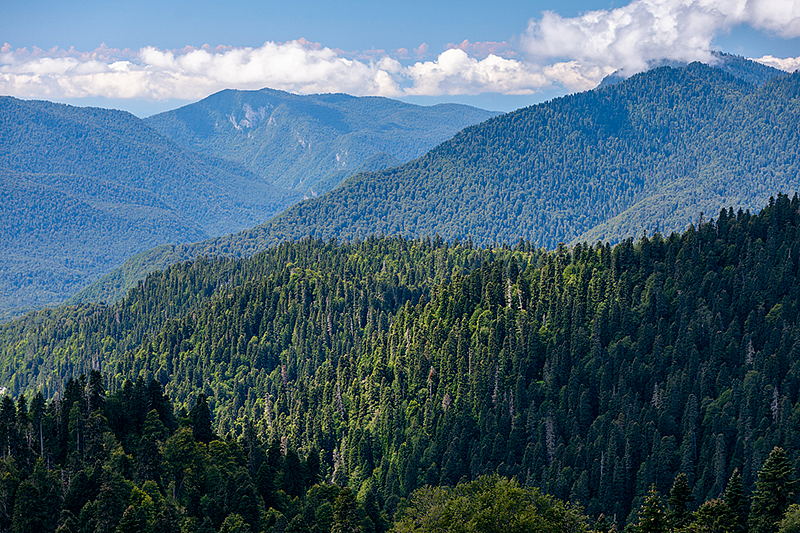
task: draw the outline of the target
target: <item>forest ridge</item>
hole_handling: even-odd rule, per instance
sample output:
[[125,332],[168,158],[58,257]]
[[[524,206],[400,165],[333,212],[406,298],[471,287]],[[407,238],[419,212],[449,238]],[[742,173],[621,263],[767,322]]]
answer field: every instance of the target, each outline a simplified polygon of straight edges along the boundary
[[[359,529],[399,527],[422,487],[485,479],[462,490],[503,490],[512,501],[539,501],[523,487],[537,486],[551,498],[580,504],[594,527],[642,527],[642,513],[682,513],[683,524],[705,524],[700,517],[732,518],[749,531],[775,531],[788,508],[799,462],[798,265],[800,258],[800,198],[779,195],[758,215],[727,209],[680,234],[646,236],[617,244],[576,245],[545,252],[527,242],[489,248],[439,239],[370,238],[349,244],[311,239],[285,243],[247,259],[198,259],[152,275],[114,306],[67,307],[35,313],[0,329],[3,382],[13,396],[31,398],[40,407],[15,407],[7,395],[4,410],[51,412],[48,450],[28,432],[29,470],[6,453],[7,480],[18,488],[48,487],[62,506],[64,484],[46,482],[62,475],[97,479],[61,522],[91,520],[116,493],[117,524],[133,501],[154,501],[150,520],[163,511],[193,518],[185,527],[220,530],[238,520],[256,530],[292,527],[320,527],[306,506],[329,504],[331,529],[351,508]],[[166,457],[161,482],[137,471],[146,427],[154,454]],[[74,431],[91,423],[98,458],[90,472],[81,461],[90,448]],[[768,511],[756,505],[766,475],[782,499]],[[738,477],[744,499],[752,499],[749,514],[731,502],[730,487]],[[316,476],[275,477],[288,462]],[[258,474],[272,445],[277,453],[272,474]],[[434,495],[445,509],[452,492]],[[573,520],[563,507],[553,520]],[[561,504],[552,499],[542,503],[540,512]],[[518,481],[506,486],[493,474]],[[101,395],[116,399],[98,408]],[[661,530],[676,527],[672,514]],[[240,479],[227,485],[213,479]]]

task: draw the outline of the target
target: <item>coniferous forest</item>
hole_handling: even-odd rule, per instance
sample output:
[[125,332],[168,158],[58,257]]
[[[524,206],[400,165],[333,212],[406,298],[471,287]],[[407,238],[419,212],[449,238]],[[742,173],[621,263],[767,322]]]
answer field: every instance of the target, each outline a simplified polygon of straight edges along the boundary
[[496,531],[497,517],[512,516],[517,531],[790,531],[800,522],[794,491],[800,464],[800,282],[800,198],[777,195],[759,215],[730,209],[679,234],[643,236],[614,246],[582,244],[546,252],[523,240],[513,246],[478,248],[470,242],[374,237],[351,243],[307,239],[278,246],[247,259],[197,259],[149,276],[116,305],[67,307],[33,313],[0,328],[1,382],[8,392],[0,404],[0,531],[331,531]]

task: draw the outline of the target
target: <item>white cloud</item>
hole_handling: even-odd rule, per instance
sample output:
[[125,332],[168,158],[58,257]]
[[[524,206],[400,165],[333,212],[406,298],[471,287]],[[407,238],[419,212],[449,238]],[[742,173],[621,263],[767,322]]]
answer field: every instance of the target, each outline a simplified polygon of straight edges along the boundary
[[[629,4],[612,10],[596,10],[568,19],[550,11],[531,21],[515,47],[507,42],[461,42],[430,60],[423,60],[429,53],[425,43],[415,50],[399,49],[391,55],[380,49],[348,53],[302,39],[283,43],[269,42],[258,48],[209,47],[162,50],[150,46],[139,50],[120,50],[101,47],[88,53],[71,50],[14,49],[7,43],[0,47],[0,93],[23,97],[62,99],[96,97],[153,100],[180,99],[193,101],[225,88],[252,89],[267,87],[298,93],[343,92],[358,95],[426,95],[431,96],[487,93],[530,94],[560,86],[570,91],[589,89],[618,68],[631,74],[644,69],[654,60],[712,61],[711,44],[715,36],[742,23],[787,38],[800,36],[800,0],[633,0]],[[797,69],[799,60],[764,57],[758,61],[787,70]]]
[[711,42],[716,35],[743,24],[788,38],[800,36],[800,3],[796,0],[635,0],[625,6],[610,10],[590,11],[578,17],[564,18],[554,12],[545,12],[540,19],[530,21],[526,32],[521,41],[530,58],[537,61],[545,61],[559,58],[578,61],[582,66],[611,67],[631,73],[643,70],[654,60],[667,59],[682,61],[711,61]]
[[760,58],[756,58],[755,61],[757,61],[768,66],[789,72],[793,72],[800,69],[800,57],[792,58],[777,58],[770,55],[767,55]]
[[482,92],[494,92],[508,94],[528,94],[548,84],[548,80],[539,72],[530,69],[519,61],[504,59],[495,55],[491,55],[479,61],[460,49],[451,49],[444,52],[434,61],[419,62],[408,67],[407,73],[413,84],[406,92],[413,95],[472,94]]
[[285,43],[267,42],[260,48],[188,49],[175,51],[146,47],[137,52],[102,50],[103,54],[68,51],[31,52],[4,47],[0,57],[0,92],[23,97],[57,98],[104,97],[160,100],[170,98],[197,99],[226,88],[253,89],[267,87],[299,93],[343,92],[351,94],[392,96],[418,95],[475,94],[490,92],[509,94],[530,94],[558,83],[574,90],[590,88],[607,72],[597,68],[583,69],[572,63],[559,63],[544,67],[491,53],[479,60],[461,49],[453,48],[442,53],[434,60],[416,62],[405,66],[396,59],[386,56],[370,60],[348,58],[341,52],[301,40]]
[[171,98],[196,99],[226,88],[254,89],[268,87],[301,93],[328,92],[396,96],[402,93],[394,77],[403,67],[387,57],[375,63],[347,59],[334,51],[301,40],[285,43],[268,42],[258,48],[233,48],[216,51],[193,49],[178,51],[163,51],[150,46],[123,58],[109,57],[105,60],[94,59],[95,54],[73,54],[60,57],[40,57],[25,50],[9,51],[7,46],[0,56],[0,93],[26,97],[50,97],[69,98],[90,97],[162,99]]

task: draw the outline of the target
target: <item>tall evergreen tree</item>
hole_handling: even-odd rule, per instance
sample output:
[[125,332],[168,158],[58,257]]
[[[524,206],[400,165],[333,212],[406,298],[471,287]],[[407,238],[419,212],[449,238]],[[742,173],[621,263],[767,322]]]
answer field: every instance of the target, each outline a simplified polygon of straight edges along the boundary
[[660,497],[654,487],[651,487],[639,511],[639,519],[636,528],[636,533],[663,533],[667,531],[668,525],[667,516]]
[[333,523],[331,529],[331,533],[357,533],[361,531],[360,522],[355,496],[349,487],[345,487],[340,492],[335,501]]
[[795,482],[791,477],[792,467],[783,449],[775,446],[759,472],[755,491],[752,498],[752,504],[749,516],[749,530],[753,533],[774,533],[777,529],[777,525],[792,502],[794,492]]
[[701,533],[730,533],[736,530],[737,526],[735,518],[730,509],[724,501],[719,499],[714,499],[703,503],[695,513],[693,523],[689,529],[694,532]]
[[90,411],[98,410],[102,410],[105,404],[105,389],[102,376],[98,370],[94,369],[90,372],[86,391],[88,407]]
[[207,398],[204,392],[200,392],[194,405],[189,414],[195,438],[198,442],[203,442],[207,443],[214,439],[214,436],[211,425],[211,414],[207,402]]
[[735,518],[735,524],[738,532],[744,531],[747,524],[747,501],[745,496],[740,473],[737,467],[733,472],[726,486],[723,498],[726,504]]
[[688,509],[688,505],[693,498],[688,481],[688,476],[684,473],[679,473],[676,477],[669,494],[668,502],[667,520],[673,530],[685,526],[689,520],[690,516]]

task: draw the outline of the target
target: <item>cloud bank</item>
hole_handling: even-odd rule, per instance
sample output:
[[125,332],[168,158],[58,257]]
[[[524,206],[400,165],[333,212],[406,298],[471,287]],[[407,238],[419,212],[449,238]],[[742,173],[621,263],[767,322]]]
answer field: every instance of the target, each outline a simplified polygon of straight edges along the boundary
[[[90,97],[153,100],[179,99],[194,100],[225,88],[254,89],[268,87],[298,93],[344,92],[357,95],[377,95],[395,97],[416,95],[431,96],[492,93],[517,95],[532,94],[555,87],[572,91],[590,89],[609,73],[619,70],[632,75],[659,59],[712,62],[711,45],[715,36],[743,24],[786,38],[800,37],[800,3],[796,0],[636,0],[613,10],[592,11],[569,19],[549,11],[530,21],[525,32],[514,42],[457,43],[431,59],[427,45],[387,53],[379,49],[349,53],[302,40],[281,43],[267,41],[262,47],[188,47],[178,50],[161,50],[152,46],[137,50],[100,48],[87,53],[70,50],[15,49],[7,43],[0,50],[0,93],[32,98],[67,99]],[[783,70],[794,70],[800,66],[800,59],[766,56],[757,60]]]
[[7,43],[0,51],[0,93],[43,98],[75,98],[99,96],[111,98],[166,99],[171,98],[196,99],[225,88],[256,89],[267,87],[299,93],[343,92],[358,95],[378,95],[382,96],[468,94],[491,92],[514,94],[530,94],[558,83],[576,91],[592,87],[597,80],[581,75],[570,62],[541,66],[488,53],[481,60],[454,46],[430,61],[417,61],[405,66],[399,60],[384,53],[359,53],[356,59],[342,52],[303,40],[284,43],[268,42],[258,48],[188,48],[180,50],[160,50],[151,46],[137,51],[103,49],[86,54],[73,51],[12,49]]
[[611,10],[590,11],[579,17],[563,18],[554,12],[545,12],[539,20],[531,20],[522,39],[522,46],[529,57],[544,60],[554,58],[568,58],[586,66],[611,66],[629,73],[633,73],[646,69],[649,63],[663,59],[687,62],[696,61],[712,61],[711,44],[714,37],[737,26],[745,25],[786,38],[800,37],[800,3],[796,0],[635,0],[625,6]]

